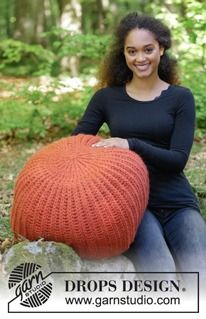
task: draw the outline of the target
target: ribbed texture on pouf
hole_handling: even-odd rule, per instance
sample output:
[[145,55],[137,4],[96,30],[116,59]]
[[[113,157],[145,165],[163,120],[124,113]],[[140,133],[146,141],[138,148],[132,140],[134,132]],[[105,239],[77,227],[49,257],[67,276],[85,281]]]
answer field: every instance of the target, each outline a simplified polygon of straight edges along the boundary
[[149,183],[147,169],[139,156],[131,151],[119,148],[95,148],[90,145],[100,140],[98,136],[80,134],[59,140],[44,147],[30,158],[19,175],[16,183],[11,217],[12,229],[17,233],[31,240],[43,239],[66,243],[74,248],[81,257],[90,258],[102,258],[118,255],[127,250],[134,238],[137,229],[148,201]]

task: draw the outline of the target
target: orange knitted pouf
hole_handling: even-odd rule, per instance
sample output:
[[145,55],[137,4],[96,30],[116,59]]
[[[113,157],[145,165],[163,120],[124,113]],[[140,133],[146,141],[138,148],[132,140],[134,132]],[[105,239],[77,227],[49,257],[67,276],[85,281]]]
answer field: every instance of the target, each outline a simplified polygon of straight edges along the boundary
[[15,188],[11,219],[12,228],[15,232],[31,240],[36,240],[40,238],[51,241],[63,242],[73,247],[81,257],[90,258],[104,258],[118,255],[127,250],[133,240],[139,224],[141,220],[148,201],[149,183],[147,170],[141,158],[132,151],[119,148],[95,148],[90,146],[101,139],[100,137],[80,134],[79,135],[61,139],[44,147],[29,159],[18,176]]

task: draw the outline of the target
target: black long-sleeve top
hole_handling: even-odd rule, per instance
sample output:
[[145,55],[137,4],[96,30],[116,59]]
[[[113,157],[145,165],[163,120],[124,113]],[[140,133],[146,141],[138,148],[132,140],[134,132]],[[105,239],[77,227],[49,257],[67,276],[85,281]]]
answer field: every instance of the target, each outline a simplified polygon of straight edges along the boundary
[[103,123],[106,122],[109,128],[112,137],[118,137],[127,139],[129,144],[129,148],[141,156],[149,170],[150,182],[150,194],[148,207],[151,209],[176,209],[186,207],[192,207],[199,210],[199,206],[196,198],[188,181],[183,172],[183,170],[187,162],[193,141],[195,124],[195,108],[193,95],[189,89],[175,85],[170,85],[169,88],[163,91],[160,96],[151,101],[139,101],[131,97],[127,94],[125,86],[117,87],[108,87],[97,91],[91,99],[81,120],[73,132],[72,136],[80,133],[96,135]]

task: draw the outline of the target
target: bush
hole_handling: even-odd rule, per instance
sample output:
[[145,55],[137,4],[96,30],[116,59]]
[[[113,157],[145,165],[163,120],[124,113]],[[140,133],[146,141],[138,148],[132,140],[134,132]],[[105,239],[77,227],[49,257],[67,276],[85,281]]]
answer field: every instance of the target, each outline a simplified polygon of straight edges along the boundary
[[70,134],[84,110],[91,95],[92,87],[85,88],[84,92],[77,91],[66,94],[62,94],[62,96],[57,96],[55,93],[55,83],[53,88],[51,83],[50,91],[46,92],[41,92],[38,87],[31,89],[31,86],[27,85],[20,90],[16,95],[11,98],[0,100],[0,134],[1,138],[10,137],[8,138],[29,139],[39,139],[47,137],[50,135],[55,135],[55,137]]
[[4,74],[8,75],[21,76],[26,76],[30,75],[37,76],[45,74],[51,74],[52,67],[54,63],[55,59],[55,55],[49,50],[45,49],[40,45],[32,45],[11,39],[7,39],[0,42],[0,71]]
[[[53,27],[50,32],[45,32],[43,36],[47,38],[51,44],[51,50],[55,53],[57,58],[56,60],[60,64],[63,57],[69,58],[74,57],[79,63],[79,72],[83,73],[90,74],[94,73],[97,69],[102,58],[105,54],[111,40],[111,35],[81,34],[79,33],[73,34],[61,28]],[[56,65],[57,70],[60,70],[60,66],[61,65]]]
[[[41,92],[39,88],[28,85],[24,86],[16,95],[11,98],[0,100],[0,136],[2,139],[7,137],[12,138],[16,138],[24,140],[36,139],[37,140],[51,137],[56,138],[60,136],[65,136],[70,134],[77,124],[83,113],[93,93],[93,88],[88,86],[82,91],[77,90],[67,94],[57,95],[55,90],[60,85],[57,83],[51,83],[48,92]],[[99,134],[108,135],[108,127],[104,124]]]
[[75,57],[76,61],[78,61],[79,67],[78,72],[90,74],[94,73],[97,68],[102,57],[105,53],[111,37],[106,35],[82,34],[71,34],[60,28],[55,27],[49,32],[44,34],[45,37],[52,37],[51,45],[50,49],[45,49],[42,45],[32,44],[28,44],[11,39],[6,39],[0,42],[0,72],[5,75],[20,76],[30,76],[51,75],[55,76],[59,75],[62,70],[61,62],[64,57],[69,59]]
[[201,139],[202,137],[203,139],[206,134],[206,89],[205,91],[206,86],[206,82],[205,71],[202,70],[198,64],[195,64],[194,60],[192,61],[185,61],[185,67],[187,74],[184,78],[183,83],[192,90],[192,91],[194,95],[196,107],[196,136]]

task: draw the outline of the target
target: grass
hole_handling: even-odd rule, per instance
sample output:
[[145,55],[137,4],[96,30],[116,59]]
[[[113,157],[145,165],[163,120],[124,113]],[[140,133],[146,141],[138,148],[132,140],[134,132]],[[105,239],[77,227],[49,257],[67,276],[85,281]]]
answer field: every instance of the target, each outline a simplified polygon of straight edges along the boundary
[[15,183],[15,180],[19,172],[22,168],[26,160],[42,146],[42,144],[34,142],[33,143],[15,144],[9,144],[5,142],[1,142],[0,147],[0,178],[1,182],[0,187],[0,243],[7,238],[11,238],[12,234],[10,226],[10,212],[12,204],[13,195],[13,191]]
[[194,143],[191,156],[189,161],[185,170],[185,173],[199,201],[201,210],[204,217],[206,220],[206,145],[204,144],[200,144]]
[[10,217],[8,216],[1,216],[0,214],[0,223],[1,227],[0,236],[2,239],[2,240],[8,238],[8,237],[12,237],[12,232],[10,226]]

